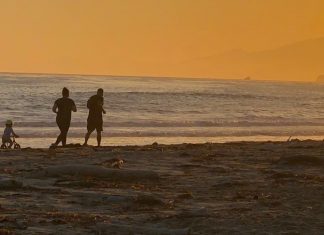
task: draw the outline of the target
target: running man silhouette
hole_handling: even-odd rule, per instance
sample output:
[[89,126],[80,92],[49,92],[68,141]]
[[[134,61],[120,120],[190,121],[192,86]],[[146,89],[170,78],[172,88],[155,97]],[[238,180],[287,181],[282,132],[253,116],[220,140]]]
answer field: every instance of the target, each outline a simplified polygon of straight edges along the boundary
[[63,146],[67,145],[66,144],[66,140],[71,121],[71,111],[76,112],[77,110],[76,106],[73,100],[69,98],[69,91],[65,86],[62,91],[62,95],[63,97],[56,100],[52,109],[53,112],[57,114],[56,121],[57,124],[61,132],[59,136],[57,138],[56,142],[52,144],[52,147],[56,147],[61,141]]
[[104,102],[103,93],[103,89],[99,88],[96,95],[94,95],[88,100],[87,105],[88,110],[89,108],[89,113],[87,121],[87,131],[88,131],[85,136],[85,141],[83,145],[86,146],[88,142],[88,140],[92,132],[95,130],[97,131],[97,146],[99,147],[101,144],[101,133],[103,130],[103,119],[102,114],[106,114],[106,112],[103,107]]

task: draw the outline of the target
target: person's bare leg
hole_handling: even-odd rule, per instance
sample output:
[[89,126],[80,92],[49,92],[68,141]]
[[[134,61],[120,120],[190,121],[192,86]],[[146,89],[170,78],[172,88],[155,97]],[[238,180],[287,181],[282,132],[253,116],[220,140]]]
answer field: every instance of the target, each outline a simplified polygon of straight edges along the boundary
[[68,129],[65,129],[62,134],[62,146],[65,146],[66,144],[67,137]]
[[96,146],[100,147],[101,143],[101,131],[97,131],[97,143],[98,145]]
[[88,140],[90,136],[93,131],[88,131],[85,136],[85,141],[83,145],[87,145],[88,141]]
[[51,145],[56,146],[62,141],[62,135],[60,132],[60,134],[57,138],[56,142],[53,144]]
[[60,129],[60,133],[58,137],[57,138],[56,142],[51,145],[54,147],[58,146],[61,141],[63,145],[63,134],[64,130],[62,126],[58,123],[59,129]]

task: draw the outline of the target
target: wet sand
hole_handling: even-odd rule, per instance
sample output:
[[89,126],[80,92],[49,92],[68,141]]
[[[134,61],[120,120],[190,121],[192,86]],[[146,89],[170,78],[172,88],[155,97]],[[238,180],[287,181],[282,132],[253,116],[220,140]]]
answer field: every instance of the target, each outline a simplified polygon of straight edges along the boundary
[[218,144],[196,144],[135,146],[87,148],[73,146],[54,150],[42,149],[4,150],[0,151],[0,234],[180,234],[322,234],[324,229],[324,141],[300,141],[294,140],[289,142],[245,142]]

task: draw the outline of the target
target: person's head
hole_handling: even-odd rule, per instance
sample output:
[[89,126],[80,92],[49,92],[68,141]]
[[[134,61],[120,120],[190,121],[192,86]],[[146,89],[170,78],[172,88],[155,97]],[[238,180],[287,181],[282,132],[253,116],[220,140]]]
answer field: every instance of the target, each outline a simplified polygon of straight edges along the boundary
[[62,90],[62,96],[66,98],[69,97],[69,91],[65,86]]
[[6,123],[6,127],[12,127],[13,123],[12,120],[7,120]]
[[101,88],[100,87],[97,91],[97,95],[101,97],[103,97],[103,89]]

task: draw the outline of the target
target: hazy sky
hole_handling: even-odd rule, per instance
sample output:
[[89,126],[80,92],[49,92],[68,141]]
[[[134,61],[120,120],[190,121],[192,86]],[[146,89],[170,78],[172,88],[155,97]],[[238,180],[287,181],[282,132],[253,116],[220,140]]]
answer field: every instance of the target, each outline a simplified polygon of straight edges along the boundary
[[324,37],[324,0],[319,0],[0,0],[0,71],[94,74],[174,76],[204,76],[217,77],[217,71],[207,69],[200,74],[196,71],[191,71],[192,62],[189,66],[178,70],[177,67],[200,58],[221,54],[236,49],[241,49],[252,52],[275,48],[287,44],[307,39]]

